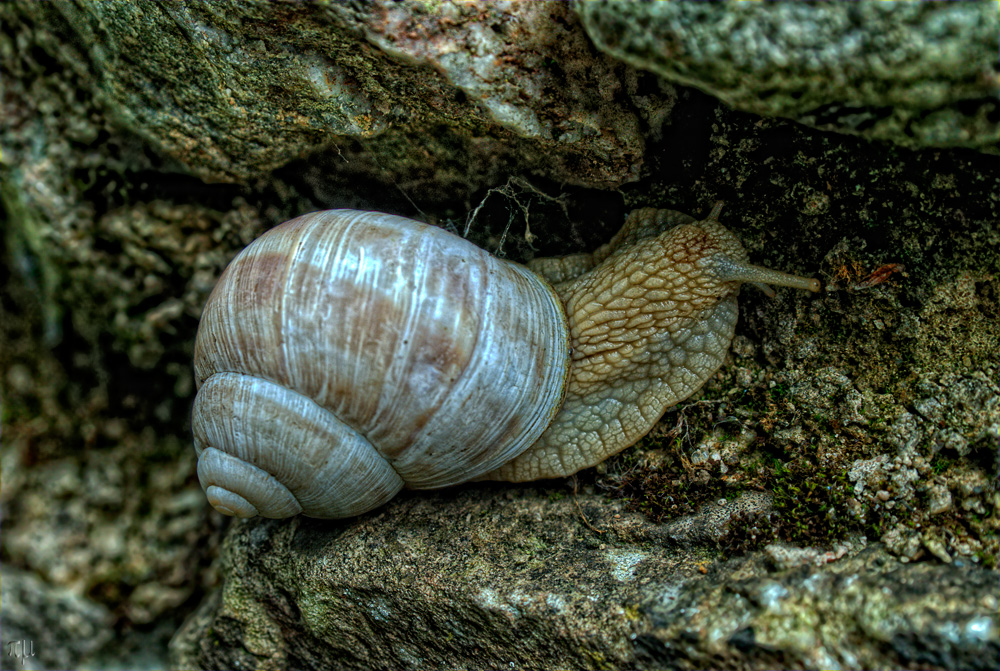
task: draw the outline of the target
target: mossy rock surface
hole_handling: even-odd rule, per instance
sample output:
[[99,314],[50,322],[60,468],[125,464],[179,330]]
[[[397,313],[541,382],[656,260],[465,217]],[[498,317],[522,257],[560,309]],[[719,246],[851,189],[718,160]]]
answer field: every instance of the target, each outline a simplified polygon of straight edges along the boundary
[[[978,597],[983,575],[997,575],[997,444],[1000,439],[1000,162],[975,142],[876,141],[738,108],[600,52],[583,12],[599,12],[598,3],[517,3],[510,7],[444,3],[240,3],[223,13],[215,3],[0,3],[0,68],[3,72],[0,183],[0,373],[4,594],[3,630],[37,641],[42,664],[163,668],[168,640],[205,598],[198,622],[243,603],[260,618],[267,656],[246,658],[310,661],[285,640],[303,636],[297,581],[323,568],[315,546],[294,563],[296,574],[266,573],[268,543],[286,553],[314,533],[332,557],[356,547],[356,534],[422,533],[421,555],[452,581],[461,561],[445,530],[454,527],[477,543],[461,559],[490,564],[498,600],[475,611],[495,630],[494,646],[468,663],[516,657],[550,633],[569,657],[596,667],[674,665],[661,643],[687,637],[654,601],[695,603],[716,588],[740,595],[735,576],[794,587],[801,567],[823,565],[821,583],[841,569],[864,587],[863,604],[900,585],[893,571],[970,595],[969,610],[948,609],[934,625],[913,615],[930,605],[901,591],[871,613],[929,641],[926,655],[902,643],[870,665],[952,668],[976,654],[996,668],[996,605]],[[196,477],[189,427],[192,343],[203,303],[228,260],[262,231],[304,212],[339,207],[375,209],[436,223],[507,259],[588,251],[607,241],[634,207],[663,207],[702,216],[723,200],[722,222],[742,239],[753,262],[822,279],[823,294],[742,292],[736,338],[726,363],[698,394],[670,411],[640,444],[573,479],[529,487],[468,486],[455,492],[410,496],[360,521],[229,523],[208,508]],[[217,636],[192,620],[174,647],[179,660],[239,660],[241,627],[220,617]],[[783,665],[763,653],[764,623],[754,634],[726,629],[724,659],[756,669]],[[558,575],[562,567],[601,591],[601,609],[579,600],[580,627],[572,633],[546,595],[580,598]],[[350,72],[337,96],[321,98],[304,73],[320,58],[329,71]],[[400,102],[370,127],[347,128],[349,109]],[[115,634],[69,645],[89,631],[53,614],[87,613]],[[955,86],[956,97],[925,113],[986,110],[966,86]],[[726,5],[635,3],[630,10],[723,12]],[[355,579],[376,603],[378,568],[357,562]],[[428,603],[393,601],[395,611],[438,612],[433,588],[419,584]],[[281,578],[289,587],[277,616],[264,583]],[[856,622],[843,632],[869,631],[865,644],[887,648],[878,626]],[[942,11],[907,2],[925,24],[935,11],[978,12],[975,2]],[[683,663],[716,665],[697,642]],[[889,105],[889,119],[916,112],[903,98]],[[220,34],[260,33],[222,50]],[[972,631],[957,644],[927,631]],[[534,598],[517,620],[518,585]],[[557,38],[531,33],[540,23],[558,27]],[[771,611],[767,632],[791,627]],[[969,129],[960,118],[942,127],[959,135]],[[737,606],[719,597],[720,622]],[[206,656],[205,641],[234,646]],[[527,563],[500,570],[514,552]],[[545,132],[522,123],[530,110]],[[480,80],[466,70],[485,58]],[[991,125],[967,136],[990,139]],[[451,581],[455,600],[469,590]],[[600,624],[609,637],[587,638]],[[240,574],[246,556],[260,561]]]

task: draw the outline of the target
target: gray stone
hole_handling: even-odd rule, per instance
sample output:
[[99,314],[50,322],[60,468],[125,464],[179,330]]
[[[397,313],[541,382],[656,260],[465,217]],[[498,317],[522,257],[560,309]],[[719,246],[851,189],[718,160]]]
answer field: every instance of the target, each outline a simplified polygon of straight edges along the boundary
[[696,546],[676,546],[665,531],[591,494],[547,500],[532,490],[479,489],[404,497],[381,511],[347,523],[298,518],[281,521],[256,520],[234,524],[223,549],[225,583],[177,633],[171,648],[178,669],[424,669],[571,668],[575,669],[824,668],[942,668],[993,669],[1000,660],[995,573],[975,567],[922,564],[904,566],[876,546],[853,556],[800,552],[792,570],[774,571],[761,553],[714,564]]
[[730,563],[726,575],[693,583],[680,597],[648,605],[643,611],[653,626],[637,640],[638,657],[647,668],[738,668],[995,669],[1000,660],[995,573],[975,568],[959,568],[934,564],[902,565],[886,558],[881,548],[873,547],[856,556],[817,568],[767,574],[753,570],[753,561]]
[[885,139],[912,146],[964,146],[996,153],[1000,132],[1000,75],[997,70],[997,36],[1000,31],[1000,17],[993,2],[886,3],[875,0],[839,3],[771,3],[625,2],[598,0],[575,5],[588,32],[599,47],[636,67],[651,70],[673,82],[696,86],[740,109],[762,114],[787,117],[818,128],[858,133],[874,139]]
[[111,612],[104,606],[69,589],[51,585],[27,571],[5,567],[0,576],[3,609],[0,615],[2,626],[2,649],[0,653],[0,668],[33,670],[78,668],[113,637]]
[[[121,123],[202,178],[246,183],[296,159],[321,150],[350,159],[359,144],[378,153],[379,166],[405,181],[424,180],[439,188],[446,172],[456,180],[469,178],[469,167],[450,164],[451,146],[466,143],[479,167],[488,159],[527,160],[552,178],[606,188],[636,179],[644,147],[640,116],[629,98],[637,91],[634,72],[594,49],[566,3],[481,4],[454,2],[285,3],[203,0],[181,3],[94,3],[83,0],[52,3],[20,2],[20,18],[60,44],[61,57],[80,77],[79,85]],[[672,105],[673,92],[666,86],[663,92],[636,101],[661,118]]]

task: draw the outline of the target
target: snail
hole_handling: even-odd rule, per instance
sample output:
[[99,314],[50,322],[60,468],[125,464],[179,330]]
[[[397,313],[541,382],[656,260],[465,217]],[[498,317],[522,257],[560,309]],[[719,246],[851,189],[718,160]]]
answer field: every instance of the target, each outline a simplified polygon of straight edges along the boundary
[[223,273],[206,304],[196,338],[194,362],[198,389],[192,414],[198,476],[212,506],[229,516],[278,518],[300,514],[327,519],[354,516],[382,505],[403,489],[439,488],[471,480],[523,481],[564,476],[593,465],[637,442],[669,407],[690,396],[721,366],[735,332],[738,286],[747,281],[774,295],[766,283],[818,291],[818,281],[750,265],[740,241],[719,223],[720,202],[702,222],[674,210],[633,210],[619,234],[592,254],[534,260],[527,267],[500,259],[440,228],[389,214],[338,209],[306,214],[267,231],[236,256]]

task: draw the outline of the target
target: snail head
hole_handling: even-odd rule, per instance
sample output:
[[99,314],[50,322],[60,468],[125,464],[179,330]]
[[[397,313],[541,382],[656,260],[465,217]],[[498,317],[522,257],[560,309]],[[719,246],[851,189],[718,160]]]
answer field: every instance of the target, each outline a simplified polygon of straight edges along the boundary
[[691,255],[700,258],[700,263],[705,272],[723,282],[750,283],[771,298],[776,293],[769,285],[782,286],[817,292],[821,289],[820,282],[813,278],[802,277],[751,264],[747,260],[747,255],[740,242],[732,233],[717,221],[723,205],[720,201],[713,208],[707,218],[691,226],[700,230],[704,235],[694,237],[700,248],[690,250]]

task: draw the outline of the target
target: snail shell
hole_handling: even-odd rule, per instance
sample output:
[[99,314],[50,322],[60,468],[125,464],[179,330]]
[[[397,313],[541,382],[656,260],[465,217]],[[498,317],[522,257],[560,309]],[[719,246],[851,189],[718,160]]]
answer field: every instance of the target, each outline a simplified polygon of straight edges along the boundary
[[195,346],[196,398],[192,417],[199,478],[213,507],[229,515],[347,517],[379,507],[404,487],[420,489],[443,487],[478,478],[524,480],[565,475],[594,464],[640,439],[668,407],[692,394],[721,365],[734,333],[739,282],[768,282],[818,290],[818,282],[749,265],[740,242],[717,222],[718,208],[703,223],[671,210],[636,210],[614,240],[592,254],[536,261],[530,269],[496,258],[455,235],[415,221],[381,213],[338,210],[308,214],[271,229],[240,253],[225,270],[205,307]]

